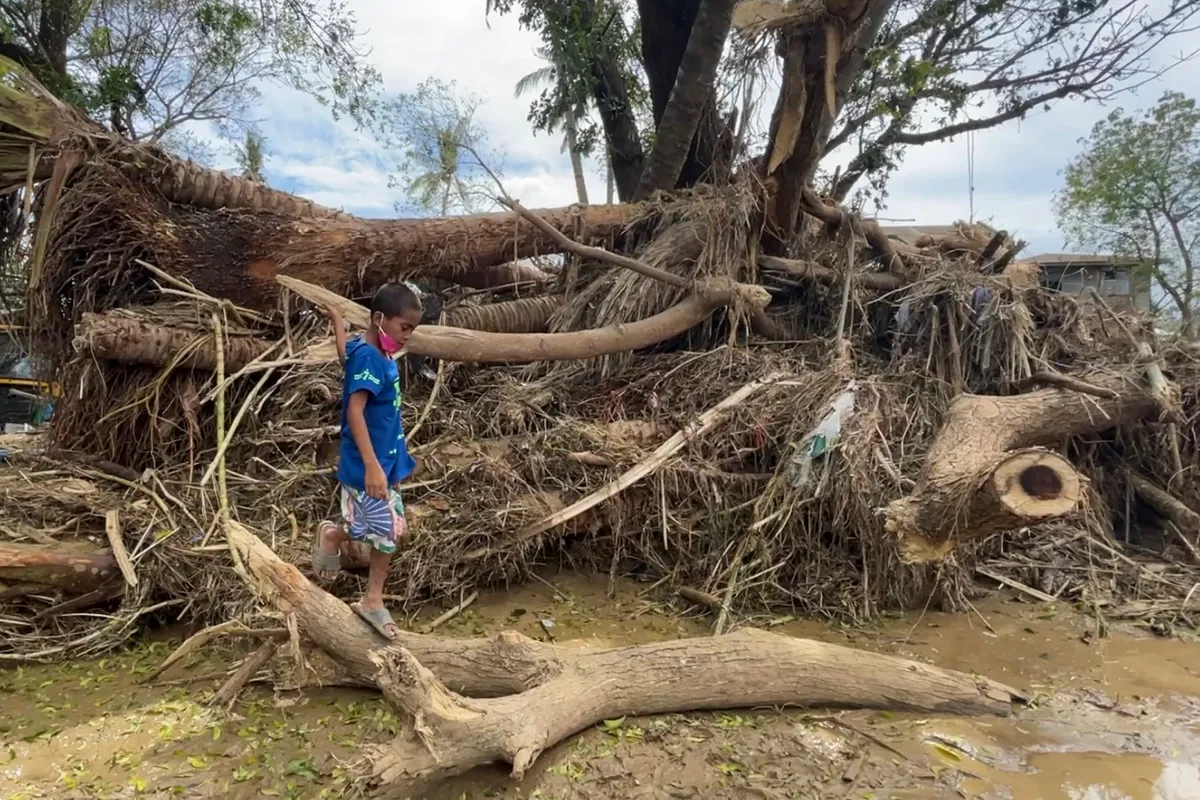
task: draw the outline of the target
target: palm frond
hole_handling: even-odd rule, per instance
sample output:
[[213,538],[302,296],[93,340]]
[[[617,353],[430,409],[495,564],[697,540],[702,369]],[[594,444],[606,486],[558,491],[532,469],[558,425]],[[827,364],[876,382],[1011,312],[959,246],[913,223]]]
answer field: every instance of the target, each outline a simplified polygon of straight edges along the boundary
[[538,89],[554,83],[557,79],[557,68],[553,65],[548,65],[527,74],[517,81],[514,90],[514,97],[518,98]]

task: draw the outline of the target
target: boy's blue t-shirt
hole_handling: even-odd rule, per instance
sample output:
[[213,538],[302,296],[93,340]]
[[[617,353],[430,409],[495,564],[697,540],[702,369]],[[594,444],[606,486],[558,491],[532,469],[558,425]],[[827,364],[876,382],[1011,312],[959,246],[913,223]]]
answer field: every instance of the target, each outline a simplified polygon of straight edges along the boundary
[[337,479],[340,483],[358,490],[365,490],[365,465],[348,424],[349,397],[357,391],[366,391],[369,395],[364,410],[364,417],[373,450],[391,486],[407,478],[414,471],[415,463],[407,450],[400,412],[401,394],[397,364],[360,336],[347,342],[341,417],[341,440]]

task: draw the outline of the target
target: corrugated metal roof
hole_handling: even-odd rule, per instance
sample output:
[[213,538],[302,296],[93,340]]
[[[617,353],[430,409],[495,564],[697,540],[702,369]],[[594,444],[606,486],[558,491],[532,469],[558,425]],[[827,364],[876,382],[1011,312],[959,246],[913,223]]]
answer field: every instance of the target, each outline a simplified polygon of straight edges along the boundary
[[1091,253],[1043,253],[1028,258],[1042,266],[1057,265],[1099,266],[1118,265],[1127,266],[1139,263],[1137,259],[1109,254]]
[[[898,240],[906,244],[913,245],[923,236],[941,237],[960,233],[960,223],[945,225],[881,225],[880,228],[887,237]],[[991,226],[976,222],[968,226],[986,231],[989,236],[997,232]]]

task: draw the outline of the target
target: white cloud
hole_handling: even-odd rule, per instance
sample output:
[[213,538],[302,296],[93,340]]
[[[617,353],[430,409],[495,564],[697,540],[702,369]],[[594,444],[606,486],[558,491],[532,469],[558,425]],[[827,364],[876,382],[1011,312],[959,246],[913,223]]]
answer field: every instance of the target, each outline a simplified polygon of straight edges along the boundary
[[[557,206],[575,201],[575,190],[568,160],[558,135],[534,135],[527,120],[528,98],[514,99],[513,87],[521,76],[543,65],[534,52],[539,43],[532,33],[520,29],[514,16],[485,16],[482,0],[444,0],[434,3],[349,0],[388,92],[410,91],[430,75],[455,83],[485,101],[476,114],[493,147],[504,154],[505,188],[530,206]],[[331,122],[327,111],[310,98],[289,90],[267,87],[258,115],[268,139],[267,177],[276,185],[326,204],[371,216],[390,216],[399,191],[388,186],[387,176],[400,159],[400,154],[385,152],[376,141],[356,131],[348,121]],[[1078,149],[1077,141],[1110,109],[1077,101],[1064,101],[1017,122],[974,134],[974,217],[1001,226],[1031,241],[1030,251],[1061,249],[1063,241],[1054,224],[1050,202],[1062,169]],[[969,217],[967,137],[909,149],[890,185],[890,195],[879,215],[924,224],[940,224]],[[1188,63],[1121,101],[1128,108],[1147,107],[1167,88],[1188,91],[1200,83],[1200,65]],[[585,167],[592,202],[604,199],[603,166],[594,160]],[[1200,32],[1173,39],[1169,50],[1156,55],[1162,62],[1200,45]],[[767,98],[762,114],[768,116],[773,98]]]

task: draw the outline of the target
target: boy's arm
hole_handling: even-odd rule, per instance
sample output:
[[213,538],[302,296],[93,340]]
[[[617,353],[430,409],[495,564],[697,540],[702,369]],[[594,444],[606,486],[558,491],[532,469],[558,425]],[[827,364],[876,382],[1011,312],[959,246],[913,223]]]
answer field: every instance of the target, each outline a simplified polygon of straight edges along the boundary
[[347,411],[347,421],[353,439],[363,460],[365,471],[365,491],[371,497],[386,501],[388,494],[387,474],[385,475],[372,446],[364,414],[365,406],[370,394],[364,390],[359,390],[350,395]]

